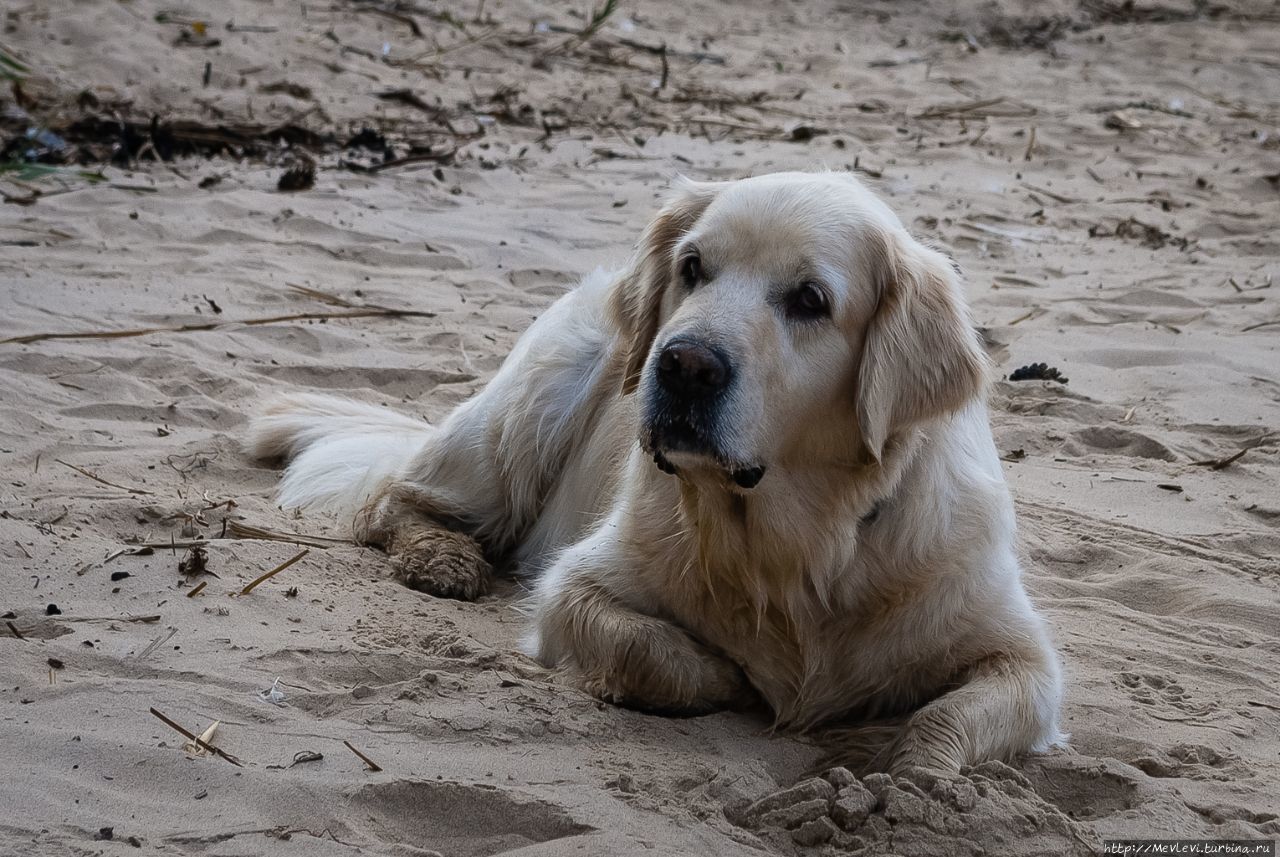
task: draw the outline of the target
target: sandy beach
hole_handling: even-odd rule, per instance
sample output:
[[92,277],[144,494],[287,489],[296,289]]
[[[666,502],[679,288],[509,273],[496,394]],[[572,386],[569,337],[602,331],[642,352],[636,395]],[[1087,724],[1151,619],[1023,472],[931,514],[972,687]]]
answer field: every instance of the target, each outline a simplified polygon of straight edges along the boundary
[[[595,19],[585,6],[516,0],[457,3],[229,1],[216,5],[18,0],[0,7],[0,89],[0,553],[0,854],[425,855],[1092,854],[1112,838],[1280,838],[1280,53],[1280,4],[1164,2],[922,3],[624,3]],[[277,391],[326,390],[436,421],[486,383],[527,324],[589,271],[622,263],[673,177],[734,178],[778,169],[851,169],[883,195],[911,230],[957,260],[995,367],[992,423],[1017,507],[1029,592],[1051,622],[1066,671],[1069,747],[1010,766],[992,762],[954,778],[813,775],[824,748],[743,714],[667,719],[602,705],[519,654],[521,582],[507,579],[476,604],[434,599],[393,583],[381,553],[337,541],[335,521],[274,506],[275,471],[246,458],[240,443],[253,404]],[[1017,367],[1054,366],[1067,381],[1007,380]],[[215,724],[216,756],[187,741]],[[304,189],[279,189],[292,168]],[[302,556],[243,595],[257,577]]]

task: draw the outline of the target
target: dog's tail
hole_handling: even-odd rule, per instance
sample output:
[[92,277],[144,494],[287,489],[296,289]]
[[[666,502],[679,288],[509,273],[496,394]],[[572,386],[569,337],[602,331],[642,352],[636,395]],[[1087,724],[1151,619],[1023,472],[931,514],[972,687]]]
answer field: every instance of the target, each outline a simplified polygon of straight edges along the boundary
[[435,431],[428,423],[377,406],[326,395],[299,393],[272,399],[251,419],[246,444],[249,453],[260,460],[291,460],[278,491],[278,503],[284,507],[311,507],[335,513],[350,522],[388,482],[396,478]]

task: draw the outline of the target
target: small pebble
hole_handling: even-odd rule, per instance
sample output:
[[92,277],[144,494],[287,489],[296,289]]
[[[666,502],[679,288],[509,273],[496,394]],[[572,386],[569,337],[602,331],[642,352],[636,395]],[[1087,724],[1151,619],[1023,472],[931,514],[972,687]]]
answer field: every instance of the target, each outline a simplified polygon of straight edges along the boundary
[[744,812],[744,818],[751,820],[759,819],[772,812],[817,799],[827,802],[834,798],[836,790],[829,782],[818,778],[811,778],[781,791],[768,795],[749,806]]
[[806,823],[792,832],[792,839],[799,845],[810,847],[826,843],[839,831],[830,818],[823,816]]
[[840,827],[851,832],[861,825],[875,809],[877,802],[877,798],[860,784],[842,790],[839,796],[832,805],[831,816]]
[[829,782],[835,789],[840,790],[859,782],[852,772],[843,767],[835,767],[828,770],[822,774],[822,778]]
[[820,817],[825,817],[830,809],[827,801],[821,798],[815,798],[771,811],[759,817],[758,824],[762,827],[781,828],[791,830]]

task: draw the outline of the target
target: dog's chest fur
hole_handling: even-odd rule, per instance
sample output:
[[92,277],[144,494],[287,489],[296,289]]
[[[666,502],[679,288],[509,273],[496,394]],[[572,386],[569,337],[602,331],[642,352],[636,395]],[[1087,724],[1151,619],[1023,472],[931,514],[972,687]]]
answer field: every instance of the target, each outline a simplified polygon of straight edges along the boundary
[[[784,518],[773,527],[751,518],[751,509],[736,498],[728,502],[739,507],[734,514],[698,514],[698,499],[685,487],[682,499],[688,522],[688,568],[669,584],[669,604],[683,626],[739,664],[772,710],[779,726],[802,729],[848,716],[862,718],[885,716],[915,707],[938,691],[947,678],[944,658],[928,659],[921,652],[892,648],[904,635],[885,633],[889,624],[918,622],[929,583],[902,569],[871,569],[875,557],[858,554],[859,538],[847,536],[798,544],[787,533],[822,532],[824,528],[869,526],[873,522],[835,512],[817,528],[792,527]],[[826,508],[839,510],[839,502]]]

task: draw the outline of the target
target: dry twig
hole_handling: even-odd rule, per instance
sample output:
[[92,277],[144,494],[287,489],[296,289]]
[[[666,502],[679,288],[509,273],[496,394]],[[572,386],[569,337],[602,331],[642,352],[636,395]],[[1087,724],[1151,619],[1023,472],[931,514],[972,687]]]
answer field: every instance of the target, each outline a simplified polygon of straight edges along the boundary
[[309,554],[310,548],[303,550],[291,558],[278,565],[274,568],[258,577],[243,588],[239,595],[247,595],[256,587],[260,584],[286,569]]
[[1206,466],[1215,471],[1223,469],[1238,460],[1245,455],[1249,448],[1245,447],[1231,455],[1217,459],[1211,459],[1193,462],[1193,466]]
[[[55,459],[56,462],[65,466],[101,484],[128,492],[137,495],[151,495],[154,493],[146,490],[133,488],[111,482],[81,467],[71,464],[60,459]],[[3,340],[2,342],[7,342],[10,340]]]
[[305,545],[321,548],[326,548],[334,544],[352,544],[351,539],[308,535],[302,535],[262,528],[236,521],[229,521],[227,527],[227,533],[236,538],[276,541]]
[[215,746],[206,742],[198,736],[183,727],[160,712],[156,708],[150,707],[150,713],[170,727],[200,747],[224,759],[237,767],[243,767],[243,763],[235,757]]
[[157,638],[145,649],[137,656],[137,660],[144,660],[158,648],[173,638],[178,632],[176,628],[171,628],[167,634]]
[[362,752],[358,750],[348,741],[344,739],[343,744],[364,762],[370,771],[377,772],[383,769],[378,765]]
[[113,339],[146,336],[161,333],[180,333],[213,331],[238,325],[247,326],[259,326],[305,320],[347,319],[371,317],[400,318],[404,317],[433,318],[438,314],[428,311],[406,310],[371,305],[351,309],[346,311],[298,313],[275,316],[213,322],[108,331],[83,331],[38,333],[0,339],[0,344],[23,344],[48,340],[79,339]]

